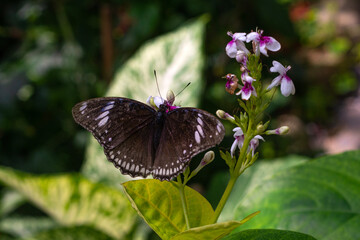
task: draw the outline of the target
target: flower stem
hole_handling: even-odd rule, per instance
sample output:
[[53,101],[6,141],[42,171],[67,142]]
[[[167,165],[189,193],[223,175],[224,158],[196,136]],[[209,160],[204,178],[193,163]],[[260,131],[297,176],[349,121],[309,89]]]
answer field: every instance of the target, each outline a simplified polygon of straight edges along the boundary
[[216,208],[213,220],[213,223],[216,223],[228,199],[232,190],[237,179],[237,177],[238,176],[235,175],[231,176],[226,188]]
[[185,199],[185,195],[184,190],[185,184],[182,183],[181,177],[179,174],[177,177],[178,187],[180,195],[183,211],[186,224],[187,229],[190,229],[190,224],[189,224],[187,208]]
[[213,223],[216,223],[225,205],[236,182],[236,181],[243,171],[240,172],[240,169],[246,157],[247,150],[253,135],[252,125],[253,123],[253,117],[251,114],[249,117],[249,121],[247,130],[247,134],[245,136],[244,142],[240,152],[240,155],[234,169],[235,170],[231,172],[230,179],[226,188],[216,208],[214,216]]

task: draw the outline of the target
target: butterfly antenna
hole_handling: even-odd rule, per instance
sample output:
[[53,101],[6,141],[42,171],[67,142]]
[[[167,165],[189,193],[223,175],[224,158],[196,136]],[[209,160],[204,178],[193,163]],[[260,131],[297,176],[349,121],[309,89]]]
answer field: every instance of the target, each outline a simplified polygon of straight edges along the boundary
[[191,83],[190,81],[178,94],[176,94],[175,98],[176,97],[182,93]]
[[154,74],[156,82],[158,92],[161,98],[162,98],[160,91],[160,90],[157,78],[156,70],[154,68]]

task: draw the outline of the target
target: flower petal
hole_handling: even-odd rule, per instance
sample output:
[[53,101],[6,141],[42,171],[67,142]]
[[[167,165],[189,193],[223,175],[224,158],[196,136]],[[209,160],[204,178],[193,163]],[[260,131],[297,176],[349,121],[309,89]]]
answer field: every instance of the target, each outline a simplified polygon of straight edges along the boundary
[[282,64],[277,61],[274,60],[272,63],[273,65],[270,69],[271,72],[277,72],[281,74],[282,75],[284,75],[285,74],[287,70]]
[[261,135],[257,135],[253,138],[265,141],[264,139]]
[[267,87],[267,90],[269,90],[276,86],[278,86],[281,82],[282,76],[280,75],[278,76],[272,80],[271,84]]
[[248,100],[251,96],[251,91],[248,91],[248,89],[244,90],[246,91],[241,90],[242,99],[244,100]]
[[246,39],[246,33],[234,33],[233,36],[232,36],[234,40],[246,41],[247,37]]
[[235,58],[237,53],[237,46],[234,40],[231,40],[226,46],[225,50],[226,50],[227,55],[231,58]]
[[251,84],[254,80],[255,81],[257,80],[255,79],[250,76],[249,75],[247,72],[244,72],[241,76],[242,80],[247,82]]
[[243,132],[241,128],[240,127],[236,127],[232,130],[236,133],[234,133],[234,137],[241,136],[243,135]]
[[260,52],[264,55],[268,57],[266,45],[264,43],[260,43],[259,48]]
[[164,102],[164,99],[160,97],[156,96],[153,98],[154,100],[155,105],[159,108],[161,104],[165,103]]
[[268,37],[269,39],[267,43],[266,44],[266,48],[269,50],[274,52],[280,50],[281,46],[279,42],[272,37]]
[[248,34],[247,34],[246,38],[246,42],[249,42],[255,40],[258,42],[258,38],[259,39],[261,35],[257,32],[252,32]]
[[295,93],[295,87],[291,79],[287,76],[286,76],[282,79],[281,84],[281,93],[286,97],[287,97],[291,94],[294,95]]
[[230,150],[231,156],[232,158],[233,156],[237,146],[238,140],[239,139],[235,139],[232,145]]

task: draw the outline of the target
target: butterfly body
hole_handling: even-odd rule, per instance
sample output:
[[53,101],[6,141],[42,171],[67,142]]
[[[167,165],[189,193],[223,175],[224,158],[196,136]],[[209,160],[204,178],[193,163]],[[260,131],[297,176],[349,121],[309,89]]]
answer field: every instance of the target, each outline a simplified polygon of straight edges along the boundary
[[147,105],[132,99],[116,97],[105,97],[92,99],[79,103],[74,106],[72,111],[75,121],[93,134],[104,150],[107,159],[113,163],[123,174],[127,174],[133,177],[141,176],[144,177],[151,175],[155,178],[162,180],[169,180],[181,173],[188,164],[191,158],[199,153],[220,143],[224,136],[224,127],[218,119],[204,110],[193,108],[180,108],[172,109],[165,103],[160,105],[157,110]]

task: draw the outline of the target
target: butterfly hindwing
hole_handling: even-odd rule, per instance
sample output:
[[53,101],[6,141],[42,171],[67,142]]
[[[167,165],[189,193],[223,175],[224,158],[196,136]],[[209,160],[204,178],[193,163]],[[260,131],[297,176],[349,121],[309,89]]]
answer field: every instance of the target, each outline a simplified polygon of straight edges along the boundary
[[157,150],[154,165],[153,176],[161,180],[168,180],[178,175],[188,165],[191,158],[199,153],[220,143],[224,136],[225,132],[222,123],[215,117],[206,111],[194,108],[178,108],[168,112],[166,118],[160,141],[160,144]]
[[119,168],[122,174],[126,174],[131,176],[136,177],[140,176],[145,178],[151,173],[152,165],[152,154],[151,152],[152,148],[151,143],[152,145],[153,128],[150,121],[150,123],[138,129],[122,142],[114,148],[110,150],[105,150],[105,153],[108,159],[114,164],[116,168]]

